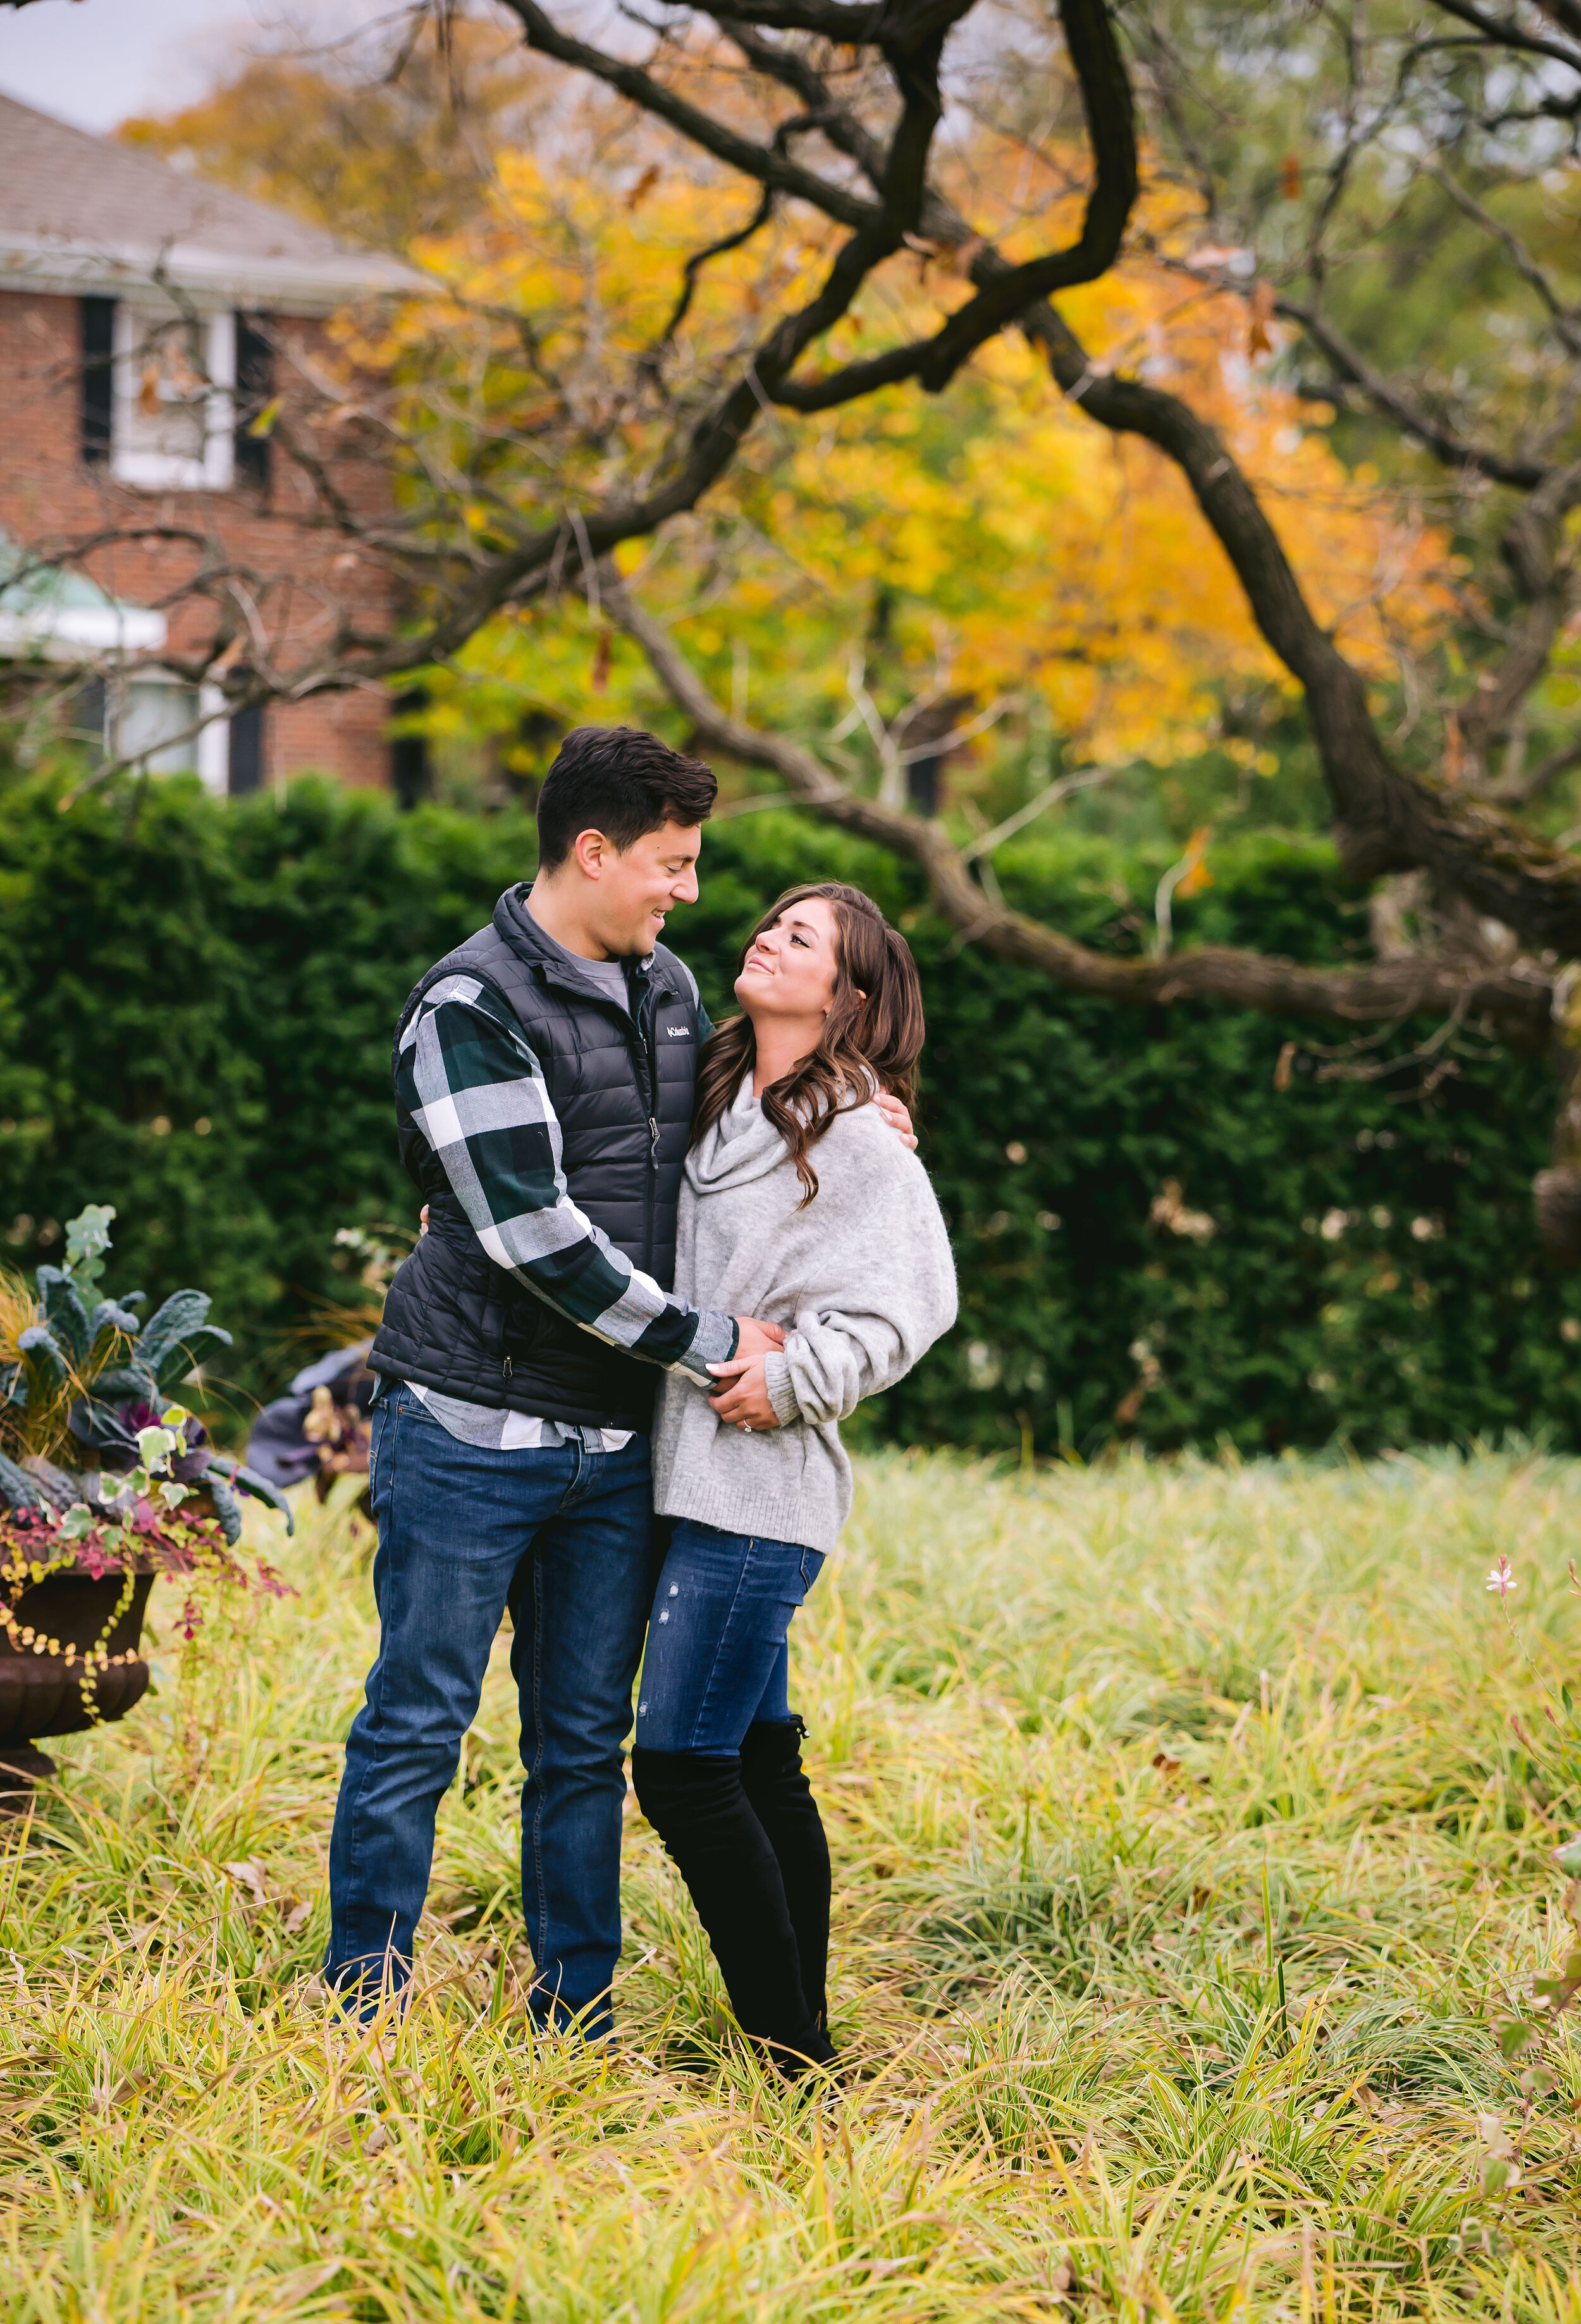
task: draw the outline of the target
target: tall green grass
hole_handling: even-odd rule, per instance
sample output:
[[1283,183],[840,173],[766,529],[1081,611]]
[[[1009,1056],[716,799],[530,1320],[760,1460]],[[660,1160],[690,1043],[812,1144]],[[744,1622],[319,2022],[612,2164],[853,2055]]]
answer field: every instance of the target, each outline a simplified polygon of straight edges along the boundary
[[[60,1745],[63,1777],[32,1822],[0,1831],[0,2314],[32,2324],[341,2318],[583,2319],[863,2319],[1496,2317],[1522,2324],[1578,2324],[1581,2044],[1548,2037],[1558,2087],[1529,2112],[1494,2032],[1563,1946],[1554,1845],[1581,1821],[1576,1763],[1482,1580],[1503,1549],[1522,1584],[1509,1608],[1536,1662],[1564,1676],[1576,1635],[1564,1573],[1581,1515],[1581,1464],[1492,1455],[1372,1465],[1128,1465],[1005,1477],[942,1456],[869,1461],[853,1525],[796,1629],[795,1686],[838,1865],[833,2029],[849,2064],[842,2096],[822,2102],[764,2079],[724,2023],[718,1979],[673,1871],[631,1806],[620,2050],[603,2057],[529,2039],[515,1879],[515,1720],[502,1648],[440,1830],[418,1999],[405,2024],[360,2043],[334,2027],[315,1975],[326,1932],[326,1849],[343,1738],[373,1646],[366,1529],[344,1509],[312,1518],[280,1560],[300,1591],[185,1674],[161,1656],[160,1693],[124,1726]],[[1506,2136],[1518,2146],[1519,2184],[1485,2194],[1484,2169]]]

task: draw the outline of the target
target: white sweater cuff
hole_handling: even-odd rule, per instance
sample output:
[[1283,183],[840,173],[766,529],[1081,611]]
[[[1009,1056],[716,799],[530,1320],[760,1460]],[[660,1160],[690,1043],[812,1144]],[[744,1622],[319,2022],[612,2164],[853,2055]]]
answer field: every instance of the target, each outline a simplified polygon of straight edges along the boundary
[[800,1420],[801,1416],[792,1383],[788,1360],[782,1350],[771,1350],[765,1357],[765,1379],[768,1396],[780,1425],[790,1425]]

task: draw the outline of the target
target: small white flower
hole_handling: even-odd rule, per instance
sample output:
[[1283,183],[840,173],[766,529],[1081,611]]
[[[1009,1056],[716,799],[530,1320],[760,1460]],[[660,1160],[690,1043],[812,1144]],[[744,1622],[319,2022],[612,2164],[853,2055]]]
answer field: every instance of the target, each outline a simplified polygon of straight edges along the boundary
[[1484,1587],[1490,1591],[1497,1591],[1502,1600],[1520,1586],[1507,1556],[1501,1553],[1487,1577]]

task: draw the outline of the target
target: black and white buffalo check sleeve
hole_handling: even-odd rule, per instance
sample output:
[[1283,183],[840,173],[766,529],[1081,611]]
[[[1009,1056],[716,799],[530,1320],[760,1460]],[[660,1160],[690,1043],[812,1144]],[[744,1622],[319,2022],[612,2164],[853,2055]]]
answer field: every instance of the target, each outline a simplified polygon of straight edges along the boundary
[[551,1306],[602,1340],[711,1388],[715,1384],[705,1365],[733,1356],[739,1333],[731,1315],[694,1308],[636,1268],[569,1198],[562,1165],[562,1136],[538,1062],[519,1027],[489,989],[474,978],[455,974],[430,988],[403,1034],[397,1061],[398,1094],[433,1148],[485,1252]]

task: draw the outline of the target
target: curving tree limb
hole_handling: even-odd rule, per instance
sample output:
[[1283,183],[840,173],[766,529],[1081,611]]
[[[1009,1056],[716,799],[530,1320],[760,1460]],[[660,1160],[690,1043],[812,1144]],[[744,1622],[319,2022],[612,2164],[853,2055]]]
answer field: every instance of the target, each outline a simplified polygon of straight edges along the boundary
[[1267,1013],[1307,1013],[1350,1023],[1402,1020],[1420,1013],[1491,1015],[1509,1035],[1529,1044],[1547,1038],[1552,979],[1521,964],[1501,966],[1427,954],[1405,954],[1354,968],[1320,968],[1228,946],[1207,946],[1158,959],[1097,953],[1046,924],[990,899],[970,876],[968,853],[954,846],[942,825],[851,791],[811,752],[792,739],[747,724],[724,712],[665,629],[609,567],[601,576],[601,604],[612,620],[639,645],[656,676],[707,746],[780,774],[795,798],[824,819],[918,864],[942,917],[981,949],[1045,973],[1067,989],[1132,1005],[1154,1006],[1204,999]]
[[[1093,279],[1083,268],[1114,249],[1136,189],[1129,88],[1106,9],[1084,0],[1065,0],[1061,21],[1080,89],[1095,156],[1094,183],[1078,245],[1018,267],[990,244],[977,249],[969,272],[976,293],[937,334],[816,378],[795,374],[791,364],[758,364],[756,381],[770,401],[806,413],[829,409],[911,377],[937,392],[978,345],[1013,320],[1043,353],[1058,385],[1102,427],[1148,439],[1179,466],[1236,573],[1262,635],[1301,685],[1334,813],[1334,835],[1346,869],[1358,880],[1420,866],[1537,950],[1581,954],[1581,865],[1532,835],[1489,798],[1402,770],[1385,747],[1368,704],[1366,683],[1317,619],[1256,493],[1218,433],[1180,398],[1139,379],[1113,375],[1094,362],[1035,282]],[[718,19],[741,51],[826,114],[824,134],[872,175],[877,156],[809,62],[792,64],[761,36],[766,16],[757,5]],[[916,213],[924,235],[944,246],[963,248],[978,239],[957,208],[932,187]],[[797,190],[833,219],[849,216],[856,196],[823,178]],[[509,0],[535,46],[553,37],[556,54],[567,47],[535,0]],[[629,79],[632,69],[605,59],[592,69],[646,106],[648,88]],[[1544,486],[1551,469],[1504,459],[1504,481]],[[597,528],[588,521],[595,555],[639,528]],[[768,149],[758,147],[749,168],[764,183]],[[650,108],[674,122],[674,100],[666,91]],[[692,486],[691,475],[669,494],[671,514]]]

